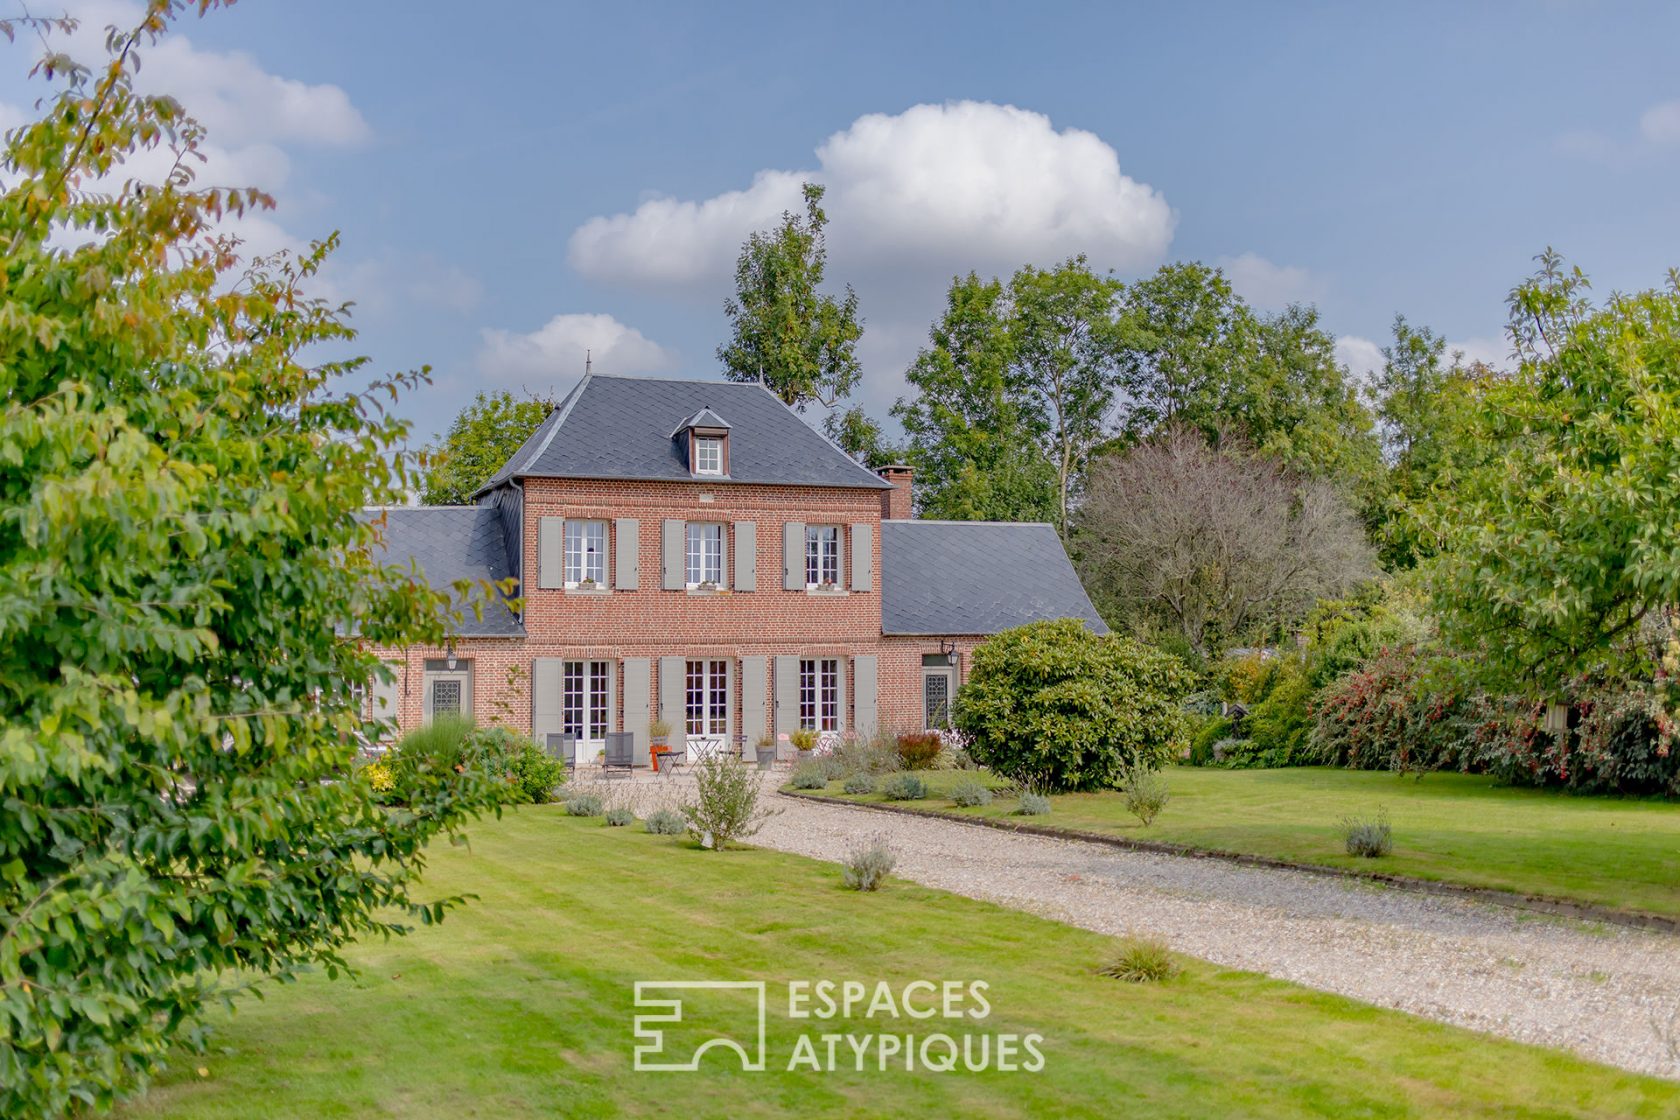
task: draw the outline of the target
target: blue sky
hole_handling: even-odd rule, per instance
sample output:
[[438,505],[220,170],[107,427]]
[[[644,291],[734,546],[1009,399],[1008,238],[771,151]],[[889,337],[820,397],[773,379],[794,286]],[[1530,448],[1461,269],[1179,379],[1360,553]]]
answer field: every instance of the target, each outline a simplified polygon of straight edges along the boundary
[[[865,318],[863,403],[884,412],[955,271],[1004,272],[1081,251],[1126,278],[1179,258],[1223,263],[1256,304],[1315,301],[1352,365],[1368,364],[1398,310],[1484,357],[1500,357],[1504,294],[1548,243],[1583,265],[1601,291],[1655,285],[1680,258],[1680,68],[1680,5],[1635,3],[996,5],[589,5],[247,0],[202,21],[192,16],[144,73],[206,119],[216,146],[206,177],[272,185],[282,206],[246,232],[260,248],[341,230],[345,246],[326,279],[331,292],[360,300],[361,348],[386,370],[431,363],[437,383],[405,403],[423,439],[480,387],[561,391],[579,375],[586,344],[602,370],[714,376],[729,272],[742,235],[793,203],[804,176],[830,186],[831,280],[855,284]],[[35,50],[10,47],[0,86],[0,122],[32,96],[20,77]],[[92,26],[120,17],[130,0],[71,0]]]

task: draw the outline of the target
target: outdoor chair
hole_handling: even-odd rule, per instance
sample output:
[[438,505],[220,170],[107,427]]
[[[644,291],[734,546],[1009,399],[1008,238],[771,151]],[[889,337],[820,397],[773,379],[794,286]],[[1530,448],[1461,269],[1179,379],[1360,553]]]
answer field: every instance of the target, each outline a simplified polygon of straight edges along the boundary
[[626,731],[620,732],[608,732],[605,737],[603,764],[603,772],[609,776],[616,770],[621,770],[627,775],[632,775],[635,763],[634,754],[634,733]]
[[672,746],[667,750],[660,752],[658,756],[658,771],[663,776],[672,776],[680,765],[689,762],[686,743],[680,740],[678,744]]
[[548,733],[546,737],[545,750],[549,757],[560,761],[567,771],[575,771],[577,764],[577,738],[574,733]]

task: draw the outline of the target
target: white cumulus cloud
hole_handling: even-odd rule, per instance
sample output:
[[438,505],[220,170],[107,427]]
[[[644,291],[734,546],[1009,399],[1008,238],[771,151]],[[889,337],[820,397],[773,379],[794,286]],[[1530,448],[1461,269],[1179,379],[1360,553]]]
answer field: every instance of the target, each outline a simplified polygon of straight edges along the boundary
[[1656,144],[1668,144],[1680,142],[1680,100],[1673,100],[1653,105],[1643,113],[1640,119],[1640,133],[1647,141]]
[[1363,337],[1348,335],[1337,336],[1334,351],[1335,359],[1348,369],[1357,382],[1369,383],[1377,371],[1383,367],[1383,356],[1379,344]]
[[529,380],[545,383],[571,381],[583,372],[587,355],[596,371],[612,374],[652,373],[671,369],[675,363],[675,354],[609,314],[594,313],[558,314],[534,331],[523,333],[486,327],[482,332],[477,368],[486,379],[509,384]]
[[1043,114],[1005,105],[966,101],[918,105],[896,115],[866,114],[819,145],[812,170],[761,170],[747,187],[700,200],[655,197],[629,212],[594,218],[575,230],[569,244],[570,263],[591,278],[627,283],[711,289],[726,280],[747,234],[772,225],[783,211],[800,209],[800,185],[807,180],[825,184],[832,274],[865,289],[871,280],[910,273],[939,282],[960,270],[1007,271],[1029,262],[1047,264],[1083,251],[1099,269],[1139,270],[1162,260],[1172,237],[1175,215],[1158,191],[1122,173],[1117,152],[1093,132],[1058,128]]
[[1236,293],[1255,306],[1270,310],[1280,310],[1293,303],[1314,301],[1320,293],[1320,286],[1314,276],[1306,269],[1294,266],[1280,266],[1252,252],[1246,252],[1236,257],[1222,257],[1217,261]]

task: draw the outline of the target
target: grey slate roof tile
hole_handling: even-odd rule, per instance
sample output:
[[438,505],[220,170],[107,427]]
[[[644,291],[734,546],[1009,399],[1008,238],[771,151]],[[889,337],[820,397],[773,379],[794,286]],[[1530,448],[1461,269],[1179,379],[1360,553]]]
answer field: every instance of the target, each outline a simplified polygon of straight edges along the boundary
[[[375,554],[376,561],[390,565],[406,565],[411,559],[420,567],[429,585],[438,590],[450,590],[450,584],[462,579],[498,582],[513,577],[496,509],[492,506],[438,506],[368,510],[365,515],[372,520],[385,519],[383,551]],[[518,637],[526,631],[504,602],[484,605],[482,618],[475,618],[470,608],[463,611],[460,637]]]
[[692,478],[673,430],[707,409],[729,421],[729,477],[707,483],[756,483],[884,489],[890,485],[844,453],[760,384],[719,381],[615,377],[596,374],[584,378],[483,489],[490,489],[515,476],[653,480],[687,480]]
[[897,520],[882,522],[882,629],[885,634],[920,635],[992,634],[1034,621],[1062,618],[1081,618],[1096,634],[1109,632],[1080,582],[1054,528],[1048,524]]

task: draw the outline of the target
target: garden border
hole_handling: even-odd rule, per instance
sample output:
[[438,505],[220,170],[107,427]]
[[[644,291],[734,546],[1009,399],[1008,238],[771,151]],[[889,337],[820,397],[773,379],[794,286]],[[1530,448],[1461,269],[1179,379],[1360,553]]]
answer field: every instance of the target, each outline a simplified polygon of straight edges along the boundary
[[1453,897],[1558,917],[1680,934],[1680,918],[1538,894],[1467,885],[1381,872],[1370,872],[1312,864],[1246,853],[1129,838],[1010,819],[971,816],[937,809],[858,801],[783,788],[778,795],[823,804],[923,817],[1060,840],[1090,842],[1121,849],[1190,858],[1219,860],[1246,866],[1296,871],[1347,880],[1368,882],[1416,893]]

